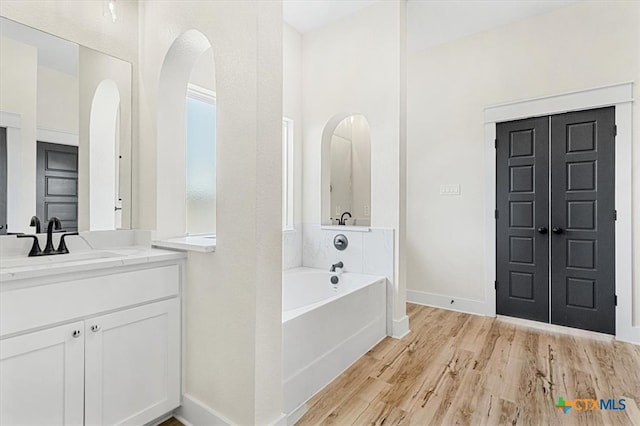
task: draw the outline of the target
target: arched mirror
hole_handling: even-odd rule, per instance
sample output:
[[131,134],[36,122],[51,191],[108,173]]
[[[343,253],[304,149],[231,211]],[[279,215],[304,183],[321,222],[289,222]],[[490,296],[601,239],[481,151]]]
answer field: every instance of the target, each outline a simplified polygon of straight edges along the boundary
[[333,117],[324,128],[322,144],[322,225],[370,226],[371,222],[371,138],[369,125],[367,119],[361,114],[342,114]]

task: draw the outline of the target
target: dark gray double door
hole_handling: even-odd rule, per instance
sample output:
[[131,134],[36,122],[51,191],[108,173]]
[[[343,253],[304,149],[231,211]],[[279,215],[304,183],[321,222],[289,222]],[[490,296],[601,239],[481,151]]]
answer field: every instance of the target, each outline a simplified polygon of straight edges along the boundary
[[496,311],[500,314],[612,334],[615,334],[615,205],[614,201],[615,181],[615,109],[610,107],[501,123],[497,125],[496,168],[496,240],[497,248]]

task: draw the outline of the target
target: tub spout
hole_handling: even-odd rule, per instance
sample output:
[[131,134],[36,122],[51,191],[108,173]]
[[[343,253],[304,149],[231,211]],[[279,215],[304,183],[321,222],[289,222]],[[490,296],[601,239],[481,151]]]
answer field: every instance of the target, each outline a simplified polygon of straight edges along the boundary
[[339,261],[331,266],[330,271],[331,272],[336,272],[336,269],[339,268],[341,269],[344,268],[344,265],[342,261]]

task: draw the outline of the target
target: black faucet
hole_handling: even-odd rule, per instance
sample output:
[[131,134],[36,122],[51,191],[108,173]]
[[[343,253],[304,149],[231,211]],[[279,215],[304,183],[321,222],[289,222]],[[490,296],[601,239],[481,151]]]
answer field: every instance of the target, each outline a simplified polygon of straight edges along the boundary
[[33,244],[28,255],[29,257],[61,254],[65,254],[69,253],[65,240],[65,237],[79,234],[77,232],[66,233],[62,235],[57,249],[54,249],[53,244],[53,230],[61,230],[61,221],[56,217],[50,218],[47,228],[47,240],[44,252],[40,247],[37,235],[41,230],[40,226],[41,226],[39,219],[33,215],[30,226],[34,226],[36,229],[36,235],[26,235],[21,233],[16,235],[17,238],[33,238]]
[[336,268],[338,268],[342,269],[344,266],[343,262],[341,261],[339,261],[331,266],[330,271],[331,272],[336,272]]
[[35,234],[37,234],[41,233],[41,224],[40,219],[36,216],[32,216],[31,220],[30,221],[30,227],[35,227]]
[[347,215],[349,216],[349,219],[352,217],[351,213],[347,211],[345,211],[338,220],[338,225],[346,225],[346,222],[348,219],[345,219],[344,216]]
[[61,223],[58,217],[53,217],[49,219],[47,230],[47,239],[45,248],[42,254],[44,255],[55,254],[56,251],[53,246],[53,237],[52,237],[54,226],[56,230],[61,230]]
[[72,232],[68,233],[64,233],[61,237],[59,243],[58,249],[56,250],[55,254],[65,254],[69,253],[69,251],[66,245],[65,238],[65,237],[70,236],[79,235],[78,232]]
[[31,238],[33,239],[33,243],[30,251],[28,255],[30,257],[36,256],[40,256],[42,255],[42,251],[40,247],[39,242],[37,235],[33,235],[17,234],[16,237],[19,238]]

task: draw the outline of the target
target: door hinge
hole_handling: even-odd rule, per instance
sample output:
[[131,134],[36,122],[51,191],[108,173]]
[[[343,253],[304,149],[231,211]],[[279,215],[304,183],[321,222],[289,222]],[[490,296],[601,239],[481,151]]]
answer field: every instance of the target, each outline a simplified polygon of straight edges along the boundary
[[498,280],[494,281],[494,289],[497,290],[498,285],[498,281],[496,281]]
[[617,125],[614,125],[613,130],[613,135],[616,136],[617,136]]
[[615,221],[617,221],[617,210],[614,210],[613,215],[614,222]]
[[494,148],[497,149],[498,141],[497,137],[494,141]]
[[494,219],[498,219],[499,215],[499,212],[496,208],[494,211]]
[[614,303],[616,307],[618,304],[618,298],[616,294],[614,297]]

